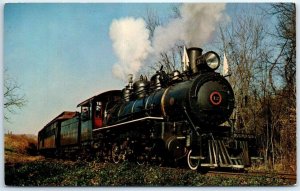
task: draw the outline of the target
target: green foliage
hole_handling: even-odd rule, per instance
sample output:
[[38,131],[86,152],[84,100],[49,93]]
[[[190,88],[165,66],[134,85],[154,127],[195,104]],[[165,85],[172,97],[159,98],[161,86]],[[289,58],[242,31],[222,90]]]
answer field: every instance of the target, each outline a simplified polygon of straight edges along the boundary
[[214,176],[206,174],[203,175],[199,173],[185,169],[171,168],[162,168],[155,166],[151,166],[147,165],[139,166],[133,163],[125,162],[121,164],[101,163],[79,161],[75,162],[55,160],[53,161],[37,161],[29,163],[17,164],[14,166],[6,166],[5,171],[5,184],[11,186],[242,186],[258,186],[281,185],[289,185],[292,184],[283,180],[269,177],[248,176],[243,174],[235,177],[229,177],[218,175]]
[[50,186],[59,184],[61,178],[65,171],[70,170],[70,166],[57,163],[48,162],[42,161],[37,161],[39,162],[26,163],[22,165],[18,164],[12,167],[5,167],[5,181],[6,185],[29,186],[33,186],[46,185]]

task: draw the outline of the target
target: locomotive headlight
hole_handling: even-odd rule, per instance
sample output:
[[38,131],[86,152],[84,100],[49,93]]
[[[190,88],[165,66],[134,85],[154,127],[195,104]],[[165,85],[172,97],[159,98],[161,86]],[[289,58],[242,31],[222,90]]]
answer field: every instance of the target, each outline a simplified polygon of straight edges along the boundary
[[220,58],[218,54],[212,51],[210,51],[206,53],[197,58],[197,66],[199,69],[204,71],[208,69],[211,70],[216,70],[220,65]]
[[205,60],[207,64],[207,66],[213,70],[216,70],[220,65],[220,57],[215,52],[211,51],[209,53],[208,51],[205,55]]

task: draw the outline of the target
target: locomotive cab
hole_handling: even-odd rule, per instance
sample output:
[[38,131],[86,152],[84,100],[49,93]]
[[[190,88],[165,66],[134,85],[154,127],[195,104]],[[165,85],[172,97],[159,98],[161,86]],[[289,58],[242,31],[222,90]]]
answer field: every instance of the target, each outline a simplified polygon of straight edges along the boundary
[[113,105],[121,99],[121,91],[119,90],[111,90],[113,91],[108,91],[92,97],[86,100],[79,104],[78,105],[77,107],[81,107],[81,118],[83,126],[87,126],[91,128],[92,129],[97,129],[106,126],[107,121],[110,116],[110,110],[112,106]]
[[103,109],[102,102],[100,101],[95,101],[95,103],[86,103],[86,104],[81,106],[81,120],[83,123],[90,120],[94,123],[93,124],[94,128],[98,128],[102,127],[103,123]]

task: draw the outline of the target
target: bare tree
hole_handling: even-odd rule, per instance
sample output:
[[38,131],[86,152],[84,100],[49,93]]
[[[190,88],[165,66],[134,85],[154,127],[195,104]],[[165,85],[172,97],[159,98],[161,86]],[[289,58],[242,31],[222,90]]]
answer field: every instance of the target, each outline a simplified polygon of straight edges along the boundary
[[294,3],[276,3],[272,4],[272,8],[268,13],[277,17],[278,22],[276,26],[276,33],[272,34],[277,40],[275,45],[281,50],[274,62],[272,62],[274,68],[280,68],[279,73],[280,72],[286,83],[286,88],[288,92],[289,90],[294,100],[296,96],[296,8]]
[[266,30],[262,18],[260,18],[256,15],[243,12],[246,14],[241,14],[236,17],[229,26],[220,26],[220,40],[222,43],[221,52],[225,52],[229,61],[231,73],[234,74],[229,79],[234,89],[237,103],[235,113],[235,126],[238,127],[246,133],[250,133],[254,129],[255,121],[250,116],[256,114],[256,108],[253,102],[263,96],[263,93],[257,93],[266,91],[266,81],[264,73],[266,62],[266,57],[268,54],[268,48],[265,43],[266,39]]
[[269,95],[267,74],[269,67],[267,60],[270,51],[267,45],[267,29],[264,23],[264,18],[252,12],[243,11],[242,13],[238,13],[230,25],[224,26],[220,28],[220,37],[222,44],[222,51],[226,54],[230,64],[230,68],[232,75],[229,80],[233,87],[236,99],[236,109],[233,117],[235,120],[235,131],[242,133],[254,133],[263,139],[260,140],[266,164],[270,152],[269,150],[271,146],[270,137],[271,118],[268,118],[270,113],[270,104],[265,98]]
[[[280,154],[281,164],[284,164],[284,170],[289,169],[295,170],[296,164],[296,7],[294,3],[276,3],[271,5],[271,9],[268,10],[267,13],[276,17],[278,22],[276,24],[276,33],[270,34],[276,39],[273,46],[278,48],[279,52],[276,59],[270,61],[273,70],[269,72],[271,84],[275,84],[277,82],[273,79],[273,75],[276,74],[280,75],[284,82],[283,88],[276,92],[277,97],[281,102],[282,105],[281,110],[281,115],[277,117],[280,125],[280,139],[278,142],[278,146]],[[286,153],[285,150],[289,150],[291,152]]]
[[182,18],[180,10],[180,5],[176,4],[178,5],[173,5],[172,7],[172,11],[170,17],[173,18]]
[[[284,158],[287,165],[295,166],[295,141],[296,135],[295,110],[295,97],[296,93],[295,84],[295,54],[295,9],[294,4],[274,4],[266,10],[278,16],[278,24],[274,33],[270,33],[270,26],[268,26],[270,14],[265,14],[266,9],[251,10],[251,12],[243,11],[238,13],[232,20],[231,25],[221,26],[220,30],[221,51],[225,51],[229,64],[232,75],[229,79],[234,89],[237,103],[234,118],[236,119],[235,126],[240,132],[249,133],[255,133],[258,138],[261,153],[264,157],[266,167],[274,169],[276,164],[284,164]],[[285,153],[286,149],[293,152]]]
[[144,19],[146,23],[146,28],[149,30],[150,34],[150,39],[152,39],[154,34],[154,32],[156,27],[162,25],[161,20],[158,15],[155,11],[151,9],[147,9],[146,16],[145,15]]
[[6,69],[5,74],[6,74],[4,80],[4,119],[9,122],[9,113],[15,113],[16,111],[16,110],[20,109],[25,106],[25,105],[27,101],[24,95],[19,92],[20,89],[20,85],[13,79],[7,75],[7,71]]
[[[149,67],[152,70],[157,71],[163,64],[165,72],[169,73],[175,70],[180,70],[181,66],[181,54],[183,47],[183,42],[176,42],[176,44],[169,50],[160,53],[158,60],[155,61],[155,64]],[[147,10],[146,15],[144,19],[146,23],[146,27],[150,32],[150,40],[152,39],[156,28],[164,24],[164,21],[158,15],[154,10]],[[179,6],[173,6],[171,12],[170,18],[174,19],[182,16],[180,14]],[[147,73],[147,70],[142,72]]]

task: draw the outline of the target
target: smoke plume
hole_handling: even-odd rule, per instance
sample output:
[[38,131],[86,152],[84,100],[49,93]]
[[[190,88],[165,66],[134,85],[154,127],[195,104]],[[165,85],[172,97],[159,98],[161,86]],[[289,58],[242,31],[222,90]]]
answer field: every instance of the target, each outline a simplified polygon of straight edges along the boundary
[[151,51],[151,43],[149,39],[149,32],[146,28],[145,20],[141,19],[127,18],[122,19],[113,21],[110,27],[110,37],[113,42],[113,47],[119,61],[113,67],[113,73],[118,79],[126,80],[128,74],[134,74],[139,71],[141,67],[143,62]]
[[181,18],[174,19],[170,21],[167,25],[163,26],[157,27],[154,33],[153,42],[153,47],[156,54],[160,52],[168,50],[174,46],[176,42],[181,41],[185,43],[188,47],[197,46],[197,47],[202,46],[208,41],[215,30],[217,25],[221,20],[227,17],[223,11],[225,10],[226,4],[217,3],[209,4],[202,3],[200,4],[183,4],[180,11]]
[[[226,5],[221,3],[205,4],[204,3],[198,4],[193,4],[189,3],[187,4],[183,4],[180,8],[180,13],[181,17],[171,20],[166,25],[160,26],[155,29],[151,45],[149,38],[149,32],[143,19],[126,18],[113,21],[110,28],[110,36],[113,42],[113,47],[119,61],[113,67],[113,74],[120,79],[125,80],[128,74],[136,74],[140,69],[144,61],[155,60],[160,53],[170,50],[178,42],[183,42],[187,47],[198,46],[196,47],[202,46],[208,41],[215,30],[217,25],[222,20],[223,21],[228,19],[228,17],[224,12]],[[146,59],[150,57],[151,53],[151,59]]]

